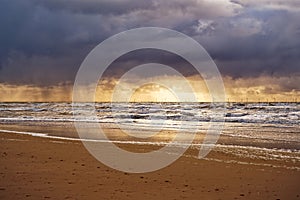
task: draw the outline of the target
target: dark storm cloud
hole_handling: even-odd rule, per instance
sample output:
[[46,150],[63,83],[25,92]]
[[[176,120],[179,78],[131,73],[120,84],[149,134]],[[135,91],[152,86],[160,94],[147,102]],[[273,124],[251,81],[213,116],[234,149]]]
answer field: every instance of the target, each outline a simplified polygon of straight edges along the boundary
[[107,14],[124,14],[132,10],[147,9],[153,9],[154,5],[152,1],[130,0],[124,0],[116,1],[106,0],[102,1],[96,0],[44,0],[34,0],[35,3],[48,9],[54,11],[64,11],[76,13],[89,14],[87,15],[100,14],[102,15]]
[[[86,0],[2,0],[0,4],[0,22],[1,26],[0,39],[0,82],[15,84],[26,84],[49,85],[64,82],[72,82],[81,62],[92,48],[111,35],[132,28],[146,26],[160,26],[175,29],[192,37],[201,43],[215,60],[223,75],[235,78],[244,77],[255,77],[260,75],[273,76],[289,76],[299,74],[300,52],[300,40],[299,5],[293,1],[251,1],[229,1],[225,0],[207,1],[200,1],[192,0],[188,1],[140,0],[128,1],[114,0],[110,1]],[[179,69],[182,64],[182,71],[186,69],[186,64],[173,57],[168,57],[165,53],[145,55],[145,53],[120,59],[109,74],[114,75],[134,64],[140,63],[155,58],[157,62],[161,61],[166,64],[170,63]]]
[[[103,75],[105,78],[111,76],[116,77],[114,78],[119,78],[128,71],[133,68],[140,65],[150,63],[158,63],[169,66],[173,68],[185,76],[190,76],[197,73],[196,69],[188,62],[183,58],[173,53],[166,51],[154,49],[143,49],[141,50],[135,50],[121,56],[112,63],[107,69]],[[169,75],[167,74],[161,74],[161,72],[157,72],[160,73],[155,75],[158,76]],[[149,76],[145,74],[140,77],[146,77]],[[154,75],[149,74],[150,77]]]
[[1,35],[0,38],[0,64],[1,68],[0,75],[0,82],[34,84],[44,85],[57,83],[72,80],[76,73],[81,62],[89,51],[100,41],[107,37],[110,31],[106,31],[100,26],[101,16],[94,17],[73,15],[62,12],[57,13],[40,6],[32,1],[15,1],[6,0],[1,1],[0,12]]
[[286,10],[252,10],[250,9],[239,15],[229,18],[219,20],[214,22],[214,32],[209,36],[196,36],[198,40],[203,44],[217,63],[220,69],[224,74],[236,77],[240,77],[257,76],[263,74],[268,75],[287,76],[292,74],[299,73],[300,49],[300,24],[298,20],[300,17],[300,13],[290,12]]

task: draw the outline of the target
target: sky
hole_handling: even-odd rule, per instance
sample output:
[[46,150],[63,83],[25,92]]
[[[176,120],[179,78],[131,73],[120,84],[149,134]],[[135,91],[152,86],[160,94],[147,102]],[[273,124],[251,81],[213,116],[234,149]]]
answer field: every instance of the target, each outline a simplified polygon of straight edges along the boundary
[[[169,28],[183,33],[193,38],[205,48],[218,67],[223,79],[228,99],[232,101],[295,101],[300,92],[300,1],[292,0],[185,0],[46,0],[0,0],[0,101],[72,101],[72,88],[76,74],[83,60],[94,47],[109,37],[122,31],[134,28],[151,26]],[[209,99],[207,91],[202,79],[192,70],[188,70],[188,63],[167,52],[143,50],[123,56],[115,61],[105,74],[97,91],[97,101],[109,101],[114,87],[124,72],[132,67],[142,63],[155,61],[169,65],[182,72],[187,79],[194,85],[199,101],[205,101]],[[164,93],[167,101],[173,98],[172,93],[161,86],[151,86],[147,85],[135,92],[132,98],[136,100],[154,99]],[[157,77],[155,78],[167,79],[177,85],[176,77]]]

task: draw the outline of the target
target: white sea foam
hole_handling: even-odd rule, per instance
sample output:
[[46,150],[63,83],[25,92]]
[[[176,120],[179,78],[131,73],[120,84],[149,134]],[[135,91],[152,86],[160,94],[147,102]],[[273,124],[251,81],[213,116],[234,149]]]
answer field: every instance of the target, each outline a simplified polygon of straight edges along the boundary
[[[19,121],[72,121],[76,120],[100,122],[113,122],[117,121],[121,123],[130,120],[135,120],[136,123],[147,124],[153,123],[152,120],[170,120],[175,121],[196,123],[199,122],[209,122],[213,116],[211,105],[207,103],[183,103],[153,104],[147,103],[141,104],[133,104],[117,103],[113,104],[105,103],[96,103],[95,106],[97,118],[85,117],[73,117],[72,105],[69,103],[0,103],[0,121],[8,121],[12,120]],[[225,121],[235,123],[248,123],[298,125],[300,116],[300,106],[296,103],[280,103],[276,104],[232,104],[227,106],[227,112],[225,115]],[[94,104],[84,103],[75,104],[76,111],[84,113],[86,110]]]

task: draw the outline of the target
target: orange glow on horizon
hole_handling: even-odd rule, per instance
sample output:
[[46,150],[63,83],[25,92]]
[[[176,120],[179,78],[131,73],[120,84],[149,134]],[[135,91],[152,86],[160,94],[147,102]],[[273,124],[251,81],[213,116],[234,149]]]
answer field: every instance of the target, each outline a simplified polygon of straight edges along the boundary
[[[267,77],[262,77],[242,79],[232,79],[228,77],[223,78],[227,96],[225,101],[236,102],[294,102],[298,101],[298,96],[300,95],[300,91],[294,89],[292,90],[287,90],[281,87],[281,84],[288,81],[300,82],[298,77],[294,77],[294,80],[290,80],[292,77],[283,77],[279,78]],[[1,84],[0,82],[0,102],[68,102],[72,101],[72,94],[73,84],[64,84],[48,87],[44,87],[25,85],[15,85]],[[173,93],[169,89],[156,85],[150,84],[142,87],[133,92],[130,101],[135,102],[176,102],[177,100]],[[114,87],[118,82],[113,79],[111,80],[104,80],[98,87],[95,95],[98,102],[111,102]],[[205,84],[205,82],[198,77],[193,76],[187,78],[194,90],[198,101],[201,102],[210,102],[210,96]],[[177,80],[177,77],[165,77],[164,75],[163,79],[172,83],[179,91],[181,86]],[[185,92],[183,88],[182,90],[183,94]],[[123,87],[126,88],[126,83]]]
[[141,87],[134,91],[135,92],[131,95],[130,102],[178,102],[178,100],[177,98],[169,89],[164,87],[164,86],[153,84],[148,84]]

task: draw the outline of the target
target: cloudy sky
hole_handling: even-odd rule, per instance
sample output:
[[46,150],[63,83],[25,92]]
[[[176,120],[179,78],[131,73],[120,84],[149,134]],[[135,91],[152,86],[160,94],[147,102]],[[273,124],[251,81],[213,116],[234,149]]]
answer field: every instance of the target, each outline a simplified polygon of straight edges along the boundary
[[[165,27],[184,33],[199,42],[208,52],[214,60],[220,71],[224,80],[228,98],[238,100],[249,98],[251,100],[294,100],[300,93],[300,1],[291,0],[184,0],[41,0],[0,0],[0,101],[67,101],[71,99],[72,87],[77,72],[82,61],[93,48],[111,35],[133,28],[149,26]],[[147,61],[163,62],[173,64],[178,68],[186,65],[179,60],[163,52],[149,52],[145,51],[126,56],[118,61],[107,74],[101,94],[109,96],[109,92],[120,75],[129,65]],[[195,74],[188,70],[185,75],[192,82],[195,78]]]

